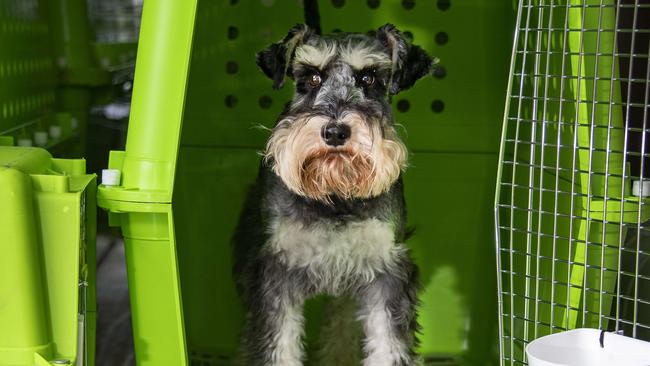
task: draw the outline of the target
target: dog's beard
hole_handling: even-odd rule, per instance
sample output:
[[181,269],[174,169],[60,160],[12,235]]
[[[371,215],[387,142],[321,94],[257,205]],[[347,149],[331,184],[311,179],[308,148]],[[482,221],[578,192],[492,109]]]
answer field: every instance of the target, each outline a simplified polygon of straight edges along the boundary
[[392,127],[383,125],[379,121],[367,123],[358,113],[348,112],[338,121],[351,126],[351,138],[345,145],[335,148],[326,145],[322,140],[321,133],[322,127],[330,121],[326,117],[312,115],[289,117],[279,123],[269,141],[266,149],[265,158],[271,165],[273,170],[294,193],[313,199],[329,203],[334,195],[345,199],[374,197],[388,190],[397,179],[406,165],[407,151],[404,145],[397,137]]
[[326,197],[333,195],[348,199],[354,197],[360,197],[367,196],[368,187],[373,179],[375,174],[371,157],[348,150],[330,150],[324,149],[308,157],[303,164],[301,171],[301,180],[302,186],[307,195],[313,198]]

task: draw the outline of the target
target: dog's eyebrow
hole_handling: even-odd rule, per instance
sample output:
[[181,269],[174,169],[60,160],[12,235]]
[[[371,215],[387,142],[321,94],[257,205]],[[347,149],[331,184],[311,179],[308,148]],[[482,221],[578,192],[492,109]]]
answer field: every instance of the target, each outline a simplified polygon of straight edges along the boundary
[[311,45],[305,44],[296,49],[294,58],[295,62],[306,65],[310,65],[319,69],[322,70],[335,58],[336,54],[337,48],[335,43],[323,43],[318,47]]
[[350,65],[354,70],[362,70],[370,67],[381,68],[386,67],[391,68],[392,62],[388,55],[377,51],[376,48],[368,44],[355,44],[349,43],[341,47],[340,53],[340,57],[342,61]]
[[321,72],[322,74],[323,70],[319,69],[319,67],[309,64],[301,62],[299,62],[298,64],[293,67],[298,71],[299,74],[303,74],[316,72],[320,74]]

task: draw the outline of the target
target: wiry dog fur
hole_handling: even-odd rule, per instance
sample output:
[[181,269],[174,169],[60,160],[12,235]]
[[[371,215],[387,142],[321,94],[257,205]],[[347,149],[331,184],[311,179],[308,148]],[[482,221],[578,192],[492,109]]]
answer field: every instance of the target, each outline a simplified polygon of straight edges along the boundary
[[[293,27],[284,39],[259,53],[256,62],[277,88],[282,86],[286,76],[294,78],[296,92],[291,103],[279,118],[266,147],[258,178],[246,202],[234,240],[235,250],[234,272],[238,288],[247,310],[247,322],[242,336],[244,356],[248,365],[281,366],[298,366],[303,364],[303,304],[307,298],[320,294],[352,299],[364,334],[363,344],[364,366],[384,366],[413,365],[417,358],[414,350],[416,343],[417,270],[404,244],[406,215],[400,174],[407,164],[407,150],[396,134],[389,101],[390,96],[410,87],[430,70],[431,60],[421,48],[406,43],[397,29],[391,25],[382,26],[374,36],[356,34],[316,35],[306,25]],[[345,365],[341,359],[334,356],[337,341],[324,345],[334,365]],[[350,322],[335,320],[330,327]]]

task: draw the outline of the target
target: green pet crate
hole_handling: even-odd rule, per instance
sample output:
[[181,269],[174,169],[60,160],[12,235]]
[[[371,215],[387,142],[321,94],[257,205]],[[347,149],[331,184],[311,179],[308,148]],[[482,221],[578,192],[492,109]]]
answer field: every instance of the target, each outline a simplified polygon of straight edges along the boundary
[[0,9],[0,138],[9,141],[8,137],[13,137],[12,141],[21,146],[35,146],[52,147],[56,144],[78,136],[78,124],[69,113],[55,113],[57,80],[57,70],[52,48],[51,26],[47,14],[37,1],[1,1]]
[[86,162],[79,159],[53,159],[52,155],[64,157],[83,156],[87,121],[93,92],[111,83],[112,71],[96,66],[96,55],[135,52],[135,46],[118,45],[114,51],[104,46],[100,52],[95,49],[87,18],[85,1],[47,0],[1,0],[0,5],[0,366],[50,365],[93,365],[96,315],[95,294],[95,263],[96,185],[94,175],[86,174]]
[[39,148],[0,146],[0,264],[0,366],[93,365],[96,312],[95,295],[95,261],[96,189],[95,176],[85,174],[85,160],[53,159],[47,151]]
[[17,146],[36,146],[45,148],[57,156],[80,157],[86,153],[86,139],[90,107],[96,99],[105,102],[114,99],[116,93],[112,85],[116,76],[132,69],[136,45],[133,41],[117,43],[96,42],[93,38],[93,30],[89,22],[86,1],[52,0],[2,0],[0,4],[0,138],[12,137]]
[[650,217],[647,190],[642,196],[631,190],[633,180],[647,180],[645,143],[649,103],[646,95],[650,73],[648,58],[650,8],[646,2],[603,0],[523,0],[519,5],[502,139],[495,210],[499,288],[501,365],[526,364],[525,346],[536,338],[561,331],[583,327],[624,332],[626,336],[650,338],[650,321],[646,312],[650,310],[649,271],[643,264],[648,258],[647,221]]
[[[108,211],[110,224],[121,227],[125,243],[137,365],[228,365],[236,354],[242,314],[231,278],[230,240],[247,188],[255,179],[261,149],[268,135],[260,125],[270,127],[291,95],[290,85],[276,92],[254,64],[254,53],[284,37],[290,27],[305,20],[302,0],[187,0],[179,1],[147,1],[144,6],[126,151],[111,151],[109,167],[121,171],[120,185],[99,187],[97,203]],[[318,2],[323,32],[349,31],[366,32],[390,22],[441,61],[434,74],[393,99],[395,113],[412,156],[405,178],[409,221],[416,231],[409,245],[419,265],[424,286],[419,320],[423,326],[421,351],[431,365],[493,365],[497,363],[497,311],[491,203],[498,155],[499,127],[515,13],[511,0],[322,0]],[[60,364],[92,365],[94,328],[94,182],[79,160],[57,160],[41,149],[7,147],[0,150],[2,172],[13,178],[0,186],[0,194],[19,192],[22,202],[8,205],[9,197],[0,201],[0,214],[17,221],[9,236],[21,235],[22,248],[0,236],[0,260],[16,258],[0,271],[32,268],[19,289],[8,287],[4,274],[0,287],[10,304],[31,304],[26,308],[0,311],[0,365],[50,365],[56,358]],[[35,132],[50,132],[43,146],[58,156],[76,154],[91,102],[90,88],[107,83],[109,74],[95,66],[98,58],[113,66],[121,61],[112,52],[131,52],[128,44],[109,51],[104,45],[91,45],[84,3],[62,0],[0,0],[0,143],[35,141]],[[308,308],[309,346],[318,342],[319,303],[314,301]],[[86,319],[86,351],[72,344],[82,338],[78,321]],[[51,125],[62,127],[61,141],[51,138]],[[67,203],[61,197],[77,197],[78,201]],[[39,202],[52,199],[51,207]],[[63,272],[65,284],[57,285]]]
[[16,144],[22,146],[37,146],[47,148],[58,155],[79,156],[83,154],[87,118],[90,105],[90,86],[100,85],[108,80],[108,74],[93,67],[84,5],[62,0],[0,1],[0,136],[12,136]]
[[[290,84],[276,92],[254,63],[254,53],[284,37],[291,26],[304,21],[302,1],[224,1],[145,1],[138,48],[131,116],[125,151],[111,151],[109,168],[121,171],[120,185],[99,187],[98,204],[109,211],[110,224],[120,227],[124,235],[137,365],[227,365],[236,353],[242,314],[231,278],[231,238],[248,186],[256,176],[260,152],[268,135],[260,125],[270,127],[292,93]],[[421,269],[424,288],[419,318],[423,326],[421,351],[432,365],[488,365],[497,363],[497,313],[491,206],[495,178],[499,136],[514,13],[512,1],[475,0],[453,1],[324,1],[318,1],[323,32],[347,31],[368,32],[390,21],[442,62],[435,74],[420,81],[413,89],[394,97],[395,117],[404,127],[403,135],[411,152],[411,166],[405,175],[409,222],[417,229],[409,244]],[[318,302],[307,308],[309,343],[317,342]]]

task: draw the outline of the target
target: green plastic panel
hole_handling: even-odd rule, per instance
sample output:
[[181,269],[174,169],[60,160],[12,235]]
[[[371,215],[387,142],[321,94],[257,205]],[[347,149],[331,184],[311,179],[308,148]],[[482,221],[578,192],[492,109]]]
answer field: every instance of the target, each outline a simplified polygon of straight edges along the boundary
[[171,200],[185,100],[188,71],[196,11],[196,1],[181,2],[148,2],[144,9],[136,63],[136,73],[128,135],[125,152],[111,152],[108,167],[122,171],[121,185],[116,187],[101,186],[98,193],[98,205],[109,210],[109,224],[122,227],[125,243],[136,361],[137,365],[188,365],[183,306],[180,287],[180,278],[177,261],[177,245],[175,221]]
[[260,72],[255,62],[255,53],[284,37],[292,26],[303,21],[303,10],[296,0],[284,1],[238,1],[233,5],[228,1],[199,1],[196,22],[187,92],[182,139],[182,144],[188,146],[255,147],[263,146],[267,135],[259,126],[273,127],[274,117],[278,115],[291,97],[290,82],[279,92],[272,89],[270,80]]
[[409,222],[416,230],[409,242],[420,270],[424,291],[421,296],[420,321],[423,326],[421,350],[423,354],[438,357],[449,355],[460,360],[465,365],[496,365],[495,344],[497,307],[494,297],[496,282],[493,263],[488,260],[493,258],[491,227],[483,222],[491,217],[491,184],[496,176],[494,168],[498,158],[492,154],[421,153],[413,155],[411,161],[414,167],[406,172],[405,179],[406,194]]
[[60,155],[80,157],[85,150],[85,131],[90,106],[91,90],[87,87],[107,84],[111,81],[107,72],[95,67],[91,48],[85,3],[59,0],[8,0],[0,2],[0,87],[0,135],[12,136],[18,146],[36,146],[45,148]]
[[[397,120],[406,127],[409,146],[412,150],[494,152],[498,150],[499,132],[494,117],[502,113],[502,91],[506,86],[507,55],[509,51],[512,20],[514,16],[511,2],[473,0],[439,7],[435,1],[417,2],[414,8],[406,9],[400,1],[384,1],[375,9],[369,7],[365,1],[346,1],[342,7],[333,6],[339,1],[319,1],[323,31],[353,31],[364,32],[375,29],[388,22],[393,22],[402,30],[411,34],[413,41],[441,60],[441,69],[433,76],[420,81],[417,88],[396,96],[393,101]],[[299,1],[244,1],[233,4],[226,1],[199,1],[188,92],[186,119],[199,122],[184,127],[182,141],[185,145],[255,147],[264,144],[265,136],[257,126],[271,127],[274,120],[268,116],[277,116],[291,96],[291,84],[287,83],[281,91],[273,91],[270,82],[257,68],[253,55],[271,43],[281,39],[292,25],[303,21],[303,10]],[[397,109],[399,102],[409,107]],[[203,107],[207,102],[212,106],[209,110]],[[466,27],[465,22],[478,26]]]
[[507,71],[507,55],[510,50],[510,37],[514,12],[510,1],[469,0],[457,1],[319,1],[323,32],[340,31],[369,32],[388,22],[393,23],[410,37],[414,43],[422,47],[430,54],[440,59],[440,64],[433,77],[428,77],[418,81],[417,86],[394,97],[393,104],[396,120],[406,128],[404,135],[410,149],[441,152],[452,151],[491,153],[498,151],[499,130],[495,117],[501,115],[503,108],[502,100],[507,80],[504,75]]
[[[494,272],[490,205],[494,184],[500,118],[503,106],[511,26],[514,15],[511,3],[478,1],[439,7],[436,2],[418,2],[414,8],[406,9],[400,1],[383,1],[375,10],[364,1],[320,1],[321,23],[324,31],[370,31],[390,21],[412,36],[415,42],[442,60],[445,76],[424,78],[413,89],[393,98],[396,118],[405,128],[404,136],[413,155],[406,181],[410,223],[416,226],[416,233],[410,244],[422,270],[425,287],[420,317],[424,326],[421,351],[437,360],[453,359],[473,365],[496,361],[496,313]],[[255,178],[259,159],[256,155],[269,135],[261,126],[270,127],[292,93],[291,82],[279,91],[272,91],[270,82],[258,69],[253,54],[284,36],[288,28],[303,20],[303,7],[292,1],[211,2],[199,0],[173,200],[176,214],[178,250],[190,358],[199,362],[214,362],[235,354],[241,316],[230,275],[230,239],[248,186]],[[478,34],[457,21],[461,17],[486,28]],[[195,284],[206,278],[219,278],[208,291]],[[444,104],[443,111],[433,112],[434,101]],[[468,222],[477,222],[470,236],[467,232]],[[449,40],[436,42],[439,33],[444,33]],[[480,49],[465,47],[467,43],[480,45]],[[405,101],[409,109],[396,107]],[[221,210],[210,209],[218,201]],[[433,207],[445,207],[443,214]],[[217,333],[212,331],[216,326],[224,331]]]
[[29,125],[38,124],[38,119],[54,110],[55,99],[56,71],[51,48],[51,42],[47,14],[43,9],[42,2],[37,0],[26,0],[22,1],[0,1],[0,71],[0,134],[11,134],[17,137],[32,138],[32,133],[36,130]]
[[[494,357],[496,326],[495,279],[493,262],[485,259],[494,257],[490,239],[493,234],[489,225],[474,225],[473,232],[467,233],[467,224],[491,216],[491,187],[476,182],[495,178],[496,155],[444,154],[416,154],[411,161],[417,167],[405,175],[410,222],[417,230],[409,243],[422,272],[422,280],[426,289],[422,295],[421,322],[424,327],[422,336],[424,353],[444,358],[464,356],[468,364],[484,365],[487,359]],[[248,186],[241,182],[253,182],[259,161],[255,150],[200,148],[182,148],[180,154],[174,201],[175,212],[183,213],[176,216],[176,237],[179,242],[179,257],[188,345],[191,359],[206,362],[232,357],[238,345],[238,328],[241,324],[242,316],[234,286],[230,280],[231,248],[229,244]],[[453,204],[462,196],[474,202],[471,213],[464,207]],[[430,207],[444,207],[447,213],[443,219]],[[432,173],[439,170],[449,173],[440,177]],[[195,285],[206,281],[211,284],[207,287]],[[213,210],[216,201],[221,209]],[[197,212],[212,212],[204,216]],[[312,338],[310,346],[318,342]],[[222,331],[214,332],[215,326]]]
[[95,176],[85,174],[85,161],[53,159],[46,150],[34,148],[0,147],[0,219],[4,224],[0,226],[0,304],[0,325],[0,365],[18,366],[48,365],[55,360],[68,360],[71,365],[94,365],[94,340],[96,313],[95,294],[95,229],[96,225]]
[[[232,255],[230,240],[238,219],[241,206],[247,192],[248,184],[254,180],[257,174],[258,158],[254,150],[239,150],[208,148],[182,148],[179,154],[179,163],[174,200],[177,227],[176,236],[179,243],[179,255],[188,347],[191,359],[214,364],[221,357],[228,359],[234,355],[239,343],[238,331],[243,319],[241,307],[234,285],[231,279]],[[200,212],[210,212],[205,215],[192,214]],[[207,286],[197,286],[198,282]],[[220,208],[215,210],[215,203]]]

